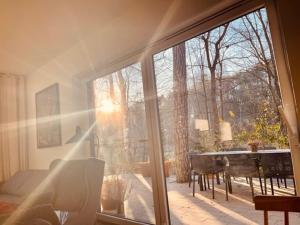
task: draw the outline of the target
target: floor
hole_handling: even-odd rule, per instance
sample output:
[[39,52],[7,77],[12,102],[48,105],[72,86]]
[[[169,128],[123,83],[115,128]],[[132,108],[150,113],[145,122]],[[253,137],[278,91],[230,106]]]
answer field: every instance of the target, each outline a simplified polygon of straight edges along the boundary
[[[224,183],[215,186],[215,198],[213,201],[210,190],[200,192],[199,187],[197,185],[195,198],[192,195],[192,188],[189,188],[187,183],[177,184],[174,177],[167,178],[168,196],[171,221],[172,225],[194,225],[198,224],[205,225],[233,225],[256,224],[262,224],[263,220],[263,213],[259,211],[255,211],[251,198],[251,192],[249,186],[244,178],[238,178],[233,181],[233,194],[229,196],[229,201],[225,200]],[[131,190],[125,203],[125,213],[124,217],[131,219],[149,223],[155,222],[151,183],[151,178],[145,178],[139,174],[135,174],[127,177],[131,184]],[[283,219],[283,213],[269,213],[269,225],[275,225],[284,224]],[[292,182],[288,181],[288,188],[275,188],[275,195],[293,195]],[[300,214],[290,214],[290,225],[300,225]],[[258,181],[254,180],[255,193],[259,195],[259,185]]]

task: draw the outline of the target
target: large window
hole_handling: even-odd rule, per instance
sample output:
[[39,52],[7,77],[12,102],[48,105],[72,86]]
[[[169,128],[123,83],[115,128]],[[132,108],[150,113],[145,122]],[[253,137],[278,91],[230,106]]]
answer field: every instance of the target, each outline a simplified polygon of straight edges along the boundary
[[145,110],[143,88],[140,64],[135,64],[108,75],[100,78],[94,81],[95,102],[96,110],[97,132],[100,142],[99,148],[97,153],[98,157],[105,160],[105,175],[101,198],[101,212],[125,218],[150,223],[155,223],[152,189],[151,171],[149,162],[147,132],[145,120]]
[[[272,44],[267,15],[265,9],[260,9],[249,14],[208,31],[153,56],[156,81],[165,170],[171,220],[172,224],[197,224],[201,221],[216,224],[252,224],[261,223],[262,219],[261,214],[254,211],[250,186],[254,185],[254,194],[264,192],[257,174],[250,179],[250,185],[245,176],[237,176],[239,171],[228,177],[235,179],[230,185],[234,190],[234,198],[240,200],[225,202],[225,185],[220,179],[224,171],[219,174],[205,176],[206,182],[210,184],[215,176],[218,180],[215,203],[211,201],[211,195],[206,191],[199,192],[198,184],[196,198],[191,198],[192,190],[187,183],[191,176],[189,153],[204,154],[223,152],[241,151],[241,156],[251,148],[270,149],[286,152],[289,147],[286,128],[281,120],[278,108],[281,104],[281,97]],[[286,188],[273,191],[278,195],[294,194],[293,189],[293,182],[290,180]],[[199,173],[205,173],[205,162],[196,174],[202,179]],[[270,189],[270,184],[266,183],[265,190]],[[287,152],[287,161],[292,162]],[[229,165],[227,160],[224,164]]]

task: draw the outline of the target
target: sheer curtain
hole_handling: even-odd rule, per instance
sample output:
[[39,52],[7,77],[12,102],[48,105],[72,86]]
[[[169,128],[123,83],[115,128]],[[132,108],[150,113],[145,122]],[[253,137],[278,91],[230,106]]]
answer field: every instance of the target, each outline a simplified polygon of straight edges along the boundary
[[9,74],[0,74],[0,181],[6,180],[16,172],[20,170],[27,169],[28,165],[28,155],[26,131],[27,127],[26,126],[25,93],[25,80],[24,76],[13,75]]

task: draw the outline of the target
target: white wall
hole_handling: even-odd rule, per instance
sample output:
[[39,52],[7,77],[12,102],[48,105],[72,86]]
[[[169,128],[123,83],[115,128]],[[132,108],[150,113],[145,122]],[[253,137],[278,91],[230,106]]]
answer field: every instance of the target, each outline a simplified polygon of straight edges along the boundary
[[[87,157],[89,152],[89,145],[87,141],[77,148],[74,148],[77,144],[65,144],[70,137],[75,134],[75,126],[79,125],[84,129],[88,129],[88,115],[83,111],[87,109],[86,92],[86,86],[78,79],[74,78],[63,69],[61,65],[52,62],[42,67],[33,74],[27,76],[27,116],[29,120],[28,138],[29,158],[29,167],[32,169],[46,169],[52,161],[57,158],[63,158],[70,154],[72,158],[80,158]],[[60,100],[61,122],[62,145],[55,147],[37,149],[36,131],[36,115],[35,94],[39,91],[55,83],[59,83]]]

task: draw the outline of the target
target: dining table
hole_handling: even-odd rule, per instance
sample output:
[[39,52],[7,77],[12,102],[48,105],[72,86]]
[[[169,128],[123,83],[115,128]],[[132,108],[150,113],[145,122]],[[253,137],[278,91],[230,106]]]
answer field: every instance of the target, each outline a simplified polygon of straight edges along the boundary
[[203,152],[195,153],[197,152],[192,152],[191,155],[197,155],[214,156],[218,156],[235,155],[253,155],[270,154],[288,154],[290,153],[290,149],[273,149],[269,150],[259,150],[255,152],[249,150],[239,151],[219,151]]
[[[231,150],[221,151],[199,152],[190,152],[189,155],[190,159],[194,157],[209,156],[213,157],[215,159],[223,159],[230,155],[246,155],[250,157],[248,158],[251,158],[259,160],[262,155],[267,154],[290,154],[290,149],[270,149],[266,150],[256,150],[258,151],[243,150],[229,151]],[[216,177],[217,183],[218,184],[220,184],[220,180],[219,175],[218,173]],[[200,184],[200,189],[203,190],[202,184]],[[231,189],[230,192],[232,191]]]

